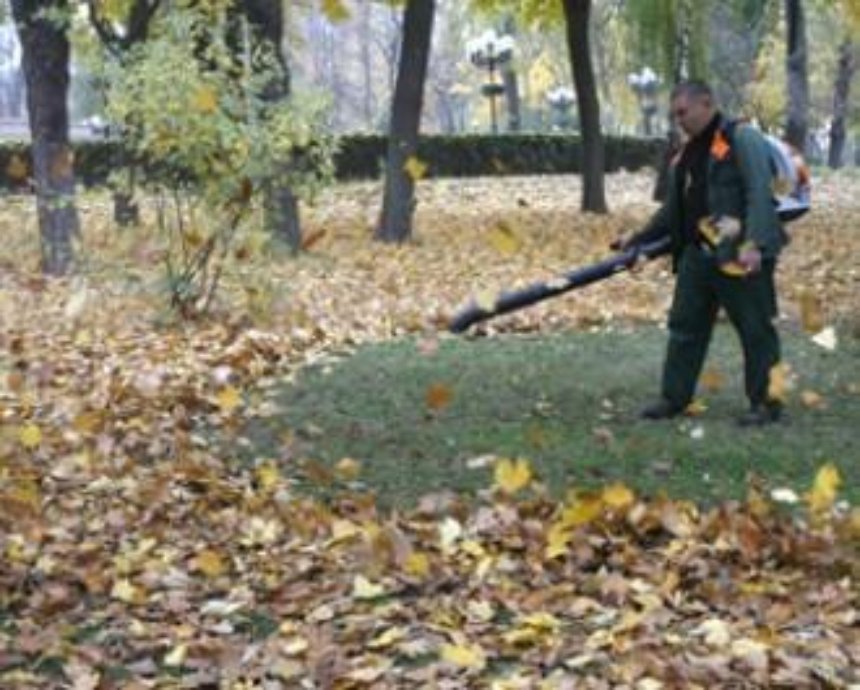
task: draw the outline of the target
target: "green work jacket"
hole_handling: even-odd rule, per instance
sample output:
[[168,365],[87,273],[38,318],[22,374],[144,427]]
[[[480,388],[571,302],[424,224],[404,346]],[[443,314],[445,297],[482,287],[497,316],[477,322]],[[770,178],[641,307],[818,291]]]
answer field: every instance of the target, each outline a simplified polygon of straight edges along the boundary
[[[721,117],[710,148],[707,172],[707,197],[709,214],[714,217],[729,216],[740,219],[744,239],[753,241],[761,250],[763,258],[775,258],[788,240],[777,214],[772,189],[772,173],[767,142],[759,130],[752,126],[740,123],[733,124]],[[668,234],[671,238],[671,251],[675,266],[685,245],[683,227],[681,182],[676,175],[677,161],[681,158],[679,153],[670,166],[667,198],[636,238],[636,242],[650,242]]]

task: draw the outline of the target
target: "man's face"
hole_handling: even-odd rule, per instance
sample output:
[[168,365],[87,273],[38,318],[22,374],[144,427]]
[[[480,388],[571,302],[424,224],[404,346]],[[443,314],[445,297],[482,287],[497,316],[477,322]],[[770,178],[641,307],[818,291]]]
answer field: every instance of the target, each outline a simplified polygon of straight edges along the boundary
[[682,93],[672,100],[671,107],[671,113],[674,120],[688,136],[694,137],[703,131],[714,116],[715,109],[709,96],[691,96]]

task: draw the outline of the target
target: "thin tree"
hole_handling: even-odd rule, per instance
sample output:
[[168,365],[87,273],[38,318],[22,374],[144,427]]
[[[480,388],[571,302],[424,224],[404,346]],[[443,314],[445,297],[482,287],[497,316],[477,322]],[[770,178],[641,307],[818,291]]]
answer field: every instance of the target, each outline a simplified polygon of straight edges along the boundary
[[67,34],[68,3],[64,0],[12,0],[12,8],[22,50],[22,62],[27,92],[27,105],[32,145],[36,197],[41,243],[42,270],[47,274],[64,275],[72,270],[74,259],[73,239],[79,234],[79,222],[75,201],[75,182],[73,160],[69,139],[69,116],[67,102],[70,77],[69,69],[70,45]]
[[590,52],[589,29],[591,10],[591,0],[563,0],[567,42],[572,68],[573,80],[577,98],[577,106],[582,138],[582,166],[583,188],[581,206],[583,211],[604,213],[608,211],[605,194],[605,159],[604,142],[600,120],[600,106]]
[[374,238],[386,242],[403,242],[411,238],[413,213],[415,202],[415,166],[409,164],[416,160],[421,115],[435,10],[435,0],[408,0],[404,13],[404,25],[402,45],[393,99],[387,151],[386,177],[381,217]]
[[833,112],[829,134],[828,167],[835,169],[840,168],[843,163],[843,154],[846,137],[846,122],[848,113],[850,89],[851,83],[856,66],[855,46],[851,38],[847,36],[839,45],[839,54],[833,92]]
[[808,129],[809,106],[808,47],[804,6],[802,0],[785,0],[785,12],[787,35],[786,70],[788,95],[785,139],[800,151],[805,151]]
[[[106,16],[104,3],[94,0],[87,0],[90,22],[104,47],[112,58],[122,64],[132,48],[146,40],[149,34],[151,23],[163,0],[134,0],[128,9],[125,22],[118,22],[114,12]],[[116,186],[113,191],[114,219],[120,226],[135,224],[139,221],[139,208],[133,199],[136,173],[136,166],[130,159],[123,146],[119,145],[114,149],[112,165],[115,170],[127,170],[127,178],[125,184]]]

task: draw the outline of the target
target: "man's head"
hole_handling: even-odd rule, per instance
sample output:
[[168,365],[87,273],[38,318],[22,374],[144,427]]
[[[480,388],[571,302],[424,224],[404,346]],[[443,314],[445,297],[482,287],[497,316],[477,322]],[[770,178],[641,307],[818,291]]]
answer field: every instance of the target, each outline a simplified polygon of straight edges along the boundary
[[716,112],[716,107],[712,90],[705,82],[694,80],[679,82],[672,90],[670,101],[670,111],[673,119],[689,137],[694,137],[703,131],[711,121]]

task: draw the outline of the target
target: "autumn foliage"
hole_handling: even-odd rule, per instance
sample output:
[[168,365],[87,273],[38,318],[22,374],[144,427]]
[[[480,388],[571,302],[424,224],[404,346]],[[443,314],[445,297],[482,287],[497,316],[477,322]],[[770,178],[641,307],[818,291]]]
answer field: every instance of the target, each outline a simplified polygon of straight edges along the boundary
[[[5,688],[77,688],[219,687],[230,688],[540,688],[847,687],[860,681],[857,584],[860,513],[840,499],[840,457],[822,466],[804,490],[749,488],[747,500],[704,507],[668,495],[641,496],[623,482],[589,492],[572,486],[561,500],[547,490],[526,458],[493,458],[486,489],[472,502],[453,494],[428,496],[405,511],[382,510],[371,493],[359,490],[362,464],[348,457],[328,468],[289,453],[291,429],[283,429],[282,455],[238,461],[243,421],[277,415],[272,389],[303,366],[364,343],[413,334],[431,343],[441,337],[452,310],[480,291],[491,293],[603,256],[610,237],[643,219],[649,208],[647,178],[622,175],[609,180],[617,211],[608,219],[579,216],[571,178],[430,183],[420,187],[416,245],[379,248],[370,242],[379,189],[360,185],[336,192],[310,211],[306,256],[276,263],[252,238],[236,238],[248,251],[235,257],[211,319],[190,324],[173,322],[159,290],[159,238],[151,233],[115,235],[103,199],[85,199],[82,211],[88,264],[77,279],[46,281],[36,270],[32,239],[15,232],[0,278],[0,685]],[[833,326],[845,338],[856,321],[858,220],[849,181],[824,182],[816,212],[800,222],[781,273],[787,327],[806,327],[812,337]],[[661,318],[670,278],[658,264],[567,300],[561,299],[489,324],[488,332],[583,327]],[[10,204],[8,227],[29,227],[29,206]],[[426,393],[428,410],[445,408],[451,393],[440,386]],[[325,501],[306,488],[325,485]]]

